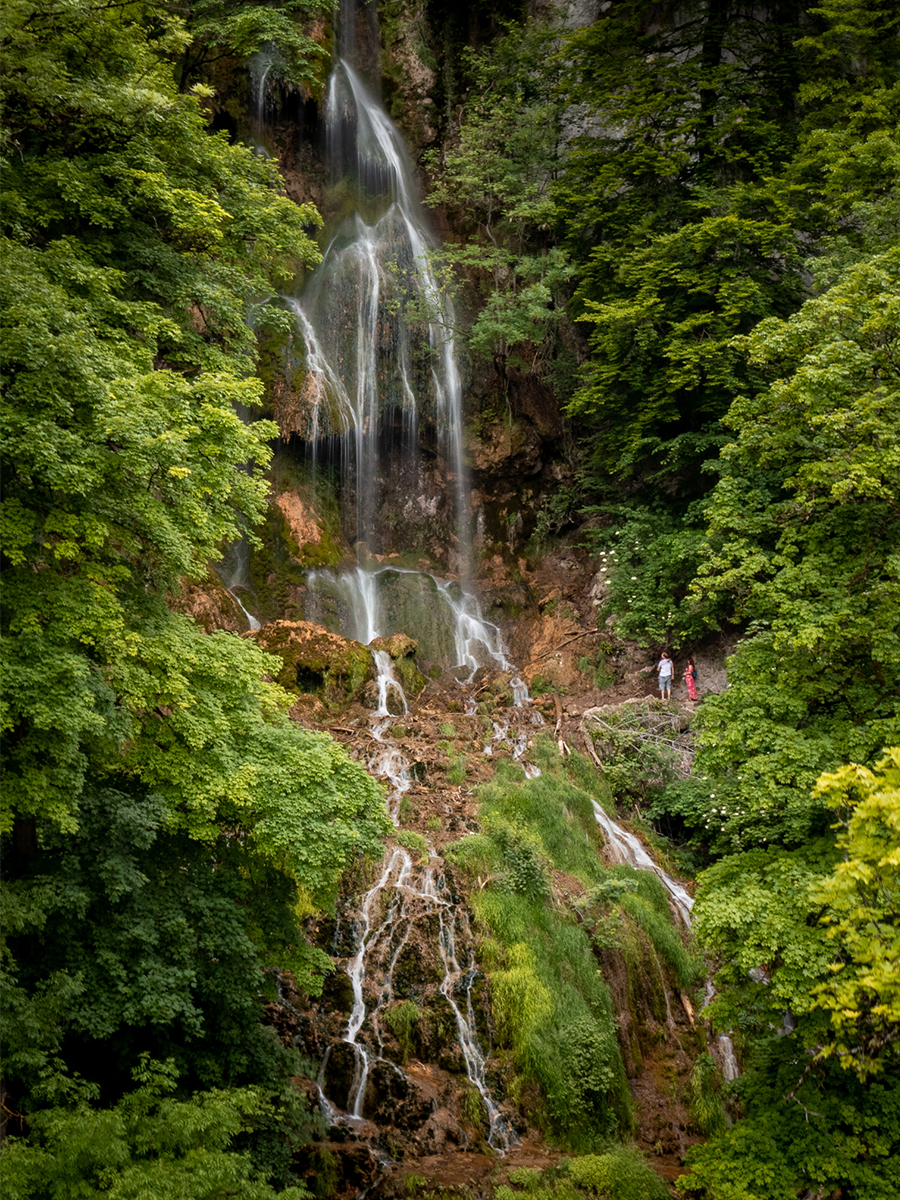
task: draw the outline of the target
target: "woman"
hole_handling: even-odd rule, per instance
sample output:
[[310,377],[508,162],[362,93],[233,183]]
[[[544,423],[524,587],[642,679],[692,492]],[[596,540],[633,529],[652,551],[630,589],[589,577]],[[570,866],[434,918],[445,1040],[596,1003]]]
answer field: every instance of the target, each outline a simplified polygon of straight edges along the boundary
[[671,690],[673,674],[674,669],[672,660],[666,651],[663,651],[661,658],[658,664],[658,684],[661,694],[662,701],[671,698]]
[[687,687],[689,700],[695,703],[699,698],[696,686],[696,669],[693,658],[689,657],[687,661],[687,666],[684,675]]

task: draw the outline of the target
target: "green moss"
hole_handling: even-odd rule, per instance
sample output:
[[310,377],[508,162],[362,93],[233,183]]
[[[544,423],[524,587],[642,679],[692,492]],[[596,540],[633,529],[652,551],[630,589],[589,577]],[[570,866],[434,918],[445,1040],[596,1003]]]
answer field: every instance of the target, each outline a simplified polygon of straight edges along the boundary
[[419,856],[420,861],[427,861],[429,854],[429,849],[427,839],[421,834],[412,830],[401,830],[396,834],[396,839],[399,844],[406,849]]
[[468,762],[467,758],[462,755],[458,755],[447,773],[447,781],[454,786],[462,785],[465,781]]
[[292,394],[298,394],[302,389],[304,374],[303,368],[292,353],[292,336],[286,329],[263,334],[259,340],[259,357],[257,373],[264,383],[264,409],[260,415],[272,418],[275,410],[275,394],[280,391],[286,391]]
[[568,1175],[574,1184],[596,1195],[615,1200],[665,1200],[670,1194],[665,1183],[644,1160],[636,1149],[622,1146],[602,1154],[588,1155],[568,1161]]
[[[590,796],[570,781],[550,738],[536,739],[533,754],[544,774],[528,781],[517,763],[501,763],[491,783],[479,787],[481,833],[469,836],[444,851],[468,880],[491,881],[473,891],[470,898],[481,939],[478,958],[488,974],[500,1054],[506,1052],[519,1079],[522,1101],[529,1104],[529,1116],[570,1148],[585,1150],[602,1147],[610,1136],[629,1132],[632,1118],[628,1087],[616,1037],[616,1025],[609,990],[599,975],[588,929],[571,911],[554,903],[549,886],[549,867],[581,879],[588,887],[600,883],[607,875],[597,853],[597,828]],[[543,1099],[534,1105],[535,1086]]]
[[414,1047],[414,1036],[419,1025],[421,1013],[418,1007],[413,1001],[406,999],[386,1010],[384,1017],[385,1022],[397,1038],[403,1057],[405,1063]]
[[338,637],[305,622],[301,625],[277,624],[265,627],[258,637],[259,645],[281,658],[283,665],[276,679],[286,690],[296,695],[313,694],[329,707],[339,708],[361,697],[364,686],[375,677],[374,661],[369,648],[351,640]]
[[373,649],[385,651],[390,657],[395,673],[408,700],[413,700],[419,695],[427,684],[427,679],[418,668],[415,657],[418,647],[416,640],[404,634],[396,634],[389,637],[376,638],[371,644]]

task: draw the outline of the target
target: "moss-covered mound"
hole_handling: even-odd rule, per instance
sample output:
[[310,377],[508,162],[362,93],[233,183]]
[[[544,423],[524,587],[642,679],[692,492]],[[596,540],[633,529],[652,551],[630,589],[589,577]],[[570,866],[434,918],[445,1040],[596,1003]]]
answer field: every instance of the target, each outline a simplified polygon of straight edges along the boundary
[[365,685],[375,678],[374,660],[370,649],[358,642],[340,636],[310,622],[277,621],[263,627],[256,637],[261,647],[281,658],[283,665],[276,678],[285,689],[295,694],[315,696],[333,711],[361,699]]
[[371,649],[385,651],[392,661],[394,668],[408,701],[415,699],[425,687],[428,681],[424,674],[418,668],[415,657],[418,646],[417,640],[401,633],[387,637],[375,638],[371,644]]

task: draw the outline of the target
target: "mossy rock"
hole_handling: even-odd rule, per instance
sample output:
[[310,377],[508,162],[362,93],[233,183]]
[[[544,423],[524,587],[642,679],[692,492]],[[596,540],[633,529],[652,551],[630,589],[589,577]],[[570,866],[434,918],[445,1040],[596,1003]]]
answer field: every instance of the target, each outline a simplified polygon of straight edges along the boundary
[[415,659],[418,644],[416,640],[400,632],[388,637],[375,638],[371,644],[371,649],[385,651],[391,660],[398,679],[408,700],[412,700],[419,696],[429,681],[418,668]]
[[[169,599],[172,607],[191,616],[207,634],[219,630],[244,633],[249,629],[249,623],[236,600],[227,590],[218,575],[210,568],[205,578],[199,581],[182,579],[180,589]],[[246,597],[245,602],[250,608],[254,606],[254,598]]]
[[360,699],[366,686],[375,676],[374,659],[369,648],[353,640],[344,638],[310,622],[277,621],[263,627],[257,635],[257,642],[264,649],[280,658],[283,665],[275,679],[288,691],[296,695],[314,695],[331,710],[339,709]]

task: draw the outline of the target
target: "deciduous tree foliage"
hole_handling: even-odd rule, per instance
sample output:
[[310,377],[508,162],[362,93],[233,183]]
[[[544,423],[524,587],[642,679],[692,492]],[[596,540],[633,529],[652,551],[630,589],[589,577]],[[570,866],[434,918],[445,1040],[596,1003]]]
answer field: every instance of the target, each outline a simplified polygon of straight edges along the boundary
[[[266,302],[302,262],[315,263],[316,210],[288,202],[274,167],[206,127],[203,87],[179,94],[172,65],[191,39],[180,20],[146,5],[12,1],[2,16],[5,69],[3,309],[5,497],[3,502],[4,668],[5,998],[15,1025],[4,1070],[16,1111],[34,1119],[32,1150],[15,1149],[20,1195],[57,1195],[74,1163],[66,1144],[97,1142],[78,1167],[86,1196],[117,1183],[122,1195],[269,1194],[270,1163],[231,1152],[230,1140],[262,1100],[249,1093],[190,1096],[191,1089],[254,1084],[275,1095],[297,1064],[260,1023],[267,968],[292,965],[302,985],[315,991],[328,959],[307,945],[298,920],[332,896],[339,874],[360,855],[377,851],[388,823],[379,786],[330,739],[293,726],[267,654],[232,634],[206,635],[166,603],[183,578],[200,578],[224,545],[254,525],[263,510],[272,424],[244,419],[261,395],[249,309],[257,327],[276,327],[282,316]],[[94,1112],[92,1102],[117,1103],[141,1054],[149,1051],[182,1078],[179,1101],[140,1089],[120,1107]],[[211,1138],[200,1151],[194,1135],[205,1123]]]
[[171,6],[186,23],[191,38],[178,65],[180,87],[183,92],[219,59],[229,57],[243,58],[264,50],[269,54],[272,74],[291,83],[312,87],[321,86],[327,65],[324,38],[312,36],[317,21],[321,27],[334,10],[328,0],[281,0],[276,4],[259,4],[242,0],[189,0]]
[[808,794],[820,771],[844,760],[870,761],[882,746],[897,740],[900,685],[900,586],[897,569],[900,550],[900,379],[896,360],[900,331],[900,249],[894,248],[848,267],[822,297],[810,299],[791,320],[763,322],[748,339],[750,357],[772,371],[772,385],[757,396],[736,401],[727,420],[738,436],[722,452],[723,474],[710,508],[711,556],[700,573],[700,588],[726,597],[735,616],[752,622],[729,667],[730,689],[704,707],[699,770],[714,776],[739,775],[737,790],[747,808],[769,808],[770,835],[796,843],[808,830],[793,801]]
[[720,444],[717,425],[735,394],[753,383],[753,372],[731,341],[765,315],[790,312],[800,284],[791,207],[759,187],[761,180],[784,162],[796,138],[796,92],[801,62],[793,43],[797,30],[798,6],[777,2],[753,10],[728,2],[654,6],[642,0],[626,0],[611,7],[594,25],[571,36],[567,46],[572,98],[582,106],[572,121],[565,168],[556,191],[572,248],[582,262],[573,315],[592,324],[592,355],[569,409],[591,432],[595,471],[628,477],[652,469],[694,496],[705,490],[697,468]]
[[465,297],[473,312],[464,337],[474,353],[492,359],[501,381],[511,368],[541,373],[552,348],[550,334],[565,312],[561,299],[572,269],[554,234],[558,213],[551,191],[559,166],[560,123],[563,106],[556,89],[560,67],[554,61],[559,37],[553,29],[532,22],[521,26],[510,24],[501,37],[479,52],[469,50],[463,57],[470,84],[456,128],[449,132],[442,148],[425,156],[433,176],[427,203],[444,206],[465,229],[463,242],[444,244],[439,259],[472,283],[474,295]]
[[830,805],[842,810],[838,848],[844,859],[812,892],[814,900],[824,905],[827,935],[836,954],[830,966],[832,978],[814,988],[814,1004],[828,1014],[831,1029],[819,1052],[821,1057],[834,1056],[863,1079],[896,1067],[900,1043],[900,805],[900,749],[894,749],[871,770],[854,764],[820,778],[817,789]]
[[893,749],[871,770],[854,764],[822,776],[815,791],[840,816],[838,846],[826,837],[793,852],[774,847],[724,858],[700,876],[695,914],[697,935],[716,965],[717,996],[711,1008],[718,1027],[738,1029],[747,1041],[747,1073],[737,1086],[745,1118],[692,1155],[693,1172],[678,1182],[683,1193],[733,1200],[778,1198],[814,1184],[827,1191],[842,1187],[851,1195],[888,1199],[900,1183],[896,1152],[900,1141],[900,1087],[896,1070],[900,1020],[900,978],[898,974],[898,880],[900,876],[900,751]]
[[[734,1087],[744,1117],[696,1152],[682,1191],[714,1200],[766,1200],[802,1194],[889,1197],[897,1191],[896,976],[895,884],[897,844],[894,758],[876,763],[900,738],[900,378],[897,373],[900,169],[897,11],[852,0],[747,9],[727,2],[668,7],[617,3],[597,24],[573,37],[573,95],[585,106],[556,193],[580,270],[577,314],[591,322],[591,356],[570,409],[587,431],[586,495],[604,501],[590,513],[622,631],[649,642],[733,620],[740,626],[725,693],[703,700],[695,777],[654,798],[654,814],[673,819],[713,865],[702,876],[695,912],[697,935],[716,966],[715,1020],[735,1036],[746,1072]],[[692,546],[694,583],[687,591],[672,548]],[[612,470],[633,494],[611,498],[604,476]],[[836,800],[849,808],[837,842],[832,827]]]
[[250,1153],[233,1148],[241,1133],[274,1109],[260,1089],[214,1090],[197,1093],[187,1100],[173,1097],[175,1082],[171,1068],[145,1059],[134,1072],[138,1086],[115,1106],[97,1109],[83,1099],[71,1106],[46,1109],[35,1118],[31,1143],[13,1139],[4,1150],[4,1192],[14,1200],[62,1200],[71,1197],[115,1197],[119,1200],[208,1200],[234,1194],[251,1200],[269,1200],[277,1195],[286,1200],[306,1200],[311,1194],[303,1185],[276,1189],[258,1176]]

